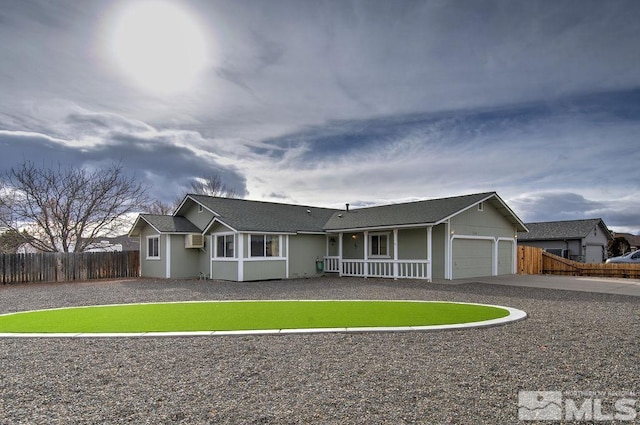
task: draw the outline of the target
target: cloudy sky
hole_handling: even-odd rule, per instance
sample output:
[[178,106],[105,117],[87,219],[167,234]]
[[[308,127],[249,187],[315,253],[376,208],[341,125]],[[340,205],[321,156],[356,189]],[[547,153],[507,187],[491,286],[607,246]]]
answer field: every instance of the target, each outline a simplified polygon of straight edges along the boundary
[[0,173],[24,161],[97,167],[119,162],[149,186],[151,196],[168,202],[180,194],[194,177],[216,174],[246,198],[334,207],[363,205],[496,191],[525,222],[602,217],[612,230],[640,233],[640,1],[396,0],[125,0],[2,0],[0,10]]

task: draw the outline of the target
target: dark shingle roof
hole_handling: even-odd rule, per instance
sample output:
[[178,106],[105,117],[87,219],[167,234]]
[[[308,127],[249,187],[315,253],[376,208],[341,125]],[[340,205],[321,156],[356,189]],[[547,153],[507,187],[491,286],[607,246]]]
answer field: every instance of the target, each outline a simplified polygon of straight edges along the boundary
[[356,209],[334,213],[323,229],[333,231],[344,229],[360,229],[399,225],[405,225],[437,223],[477,203],[497,195],[493,192],[488,192],[455,197],[437,199]]
[[575,239],[581,239],[587,236],[597,226],[602,222],[603,229],[607,229],[603,221],[599,217],[594,219],[575,220],[565,221],[526,223],[527,228],[529,229],[529,233],[518,233],[518,239],[523,241],[532,240]]
[[[344,230],[375,228],[390,226],[406,226],[430,224],[436,224],[481,202],[485,201],[491,204],[520,230],[526,230],[523,224],[493,191],[454,197],[355,209],[348,211],[310,206],[296,205],[189,194],[173,216],[142,214],[140,218],[147,222],[159,231],[165,233],[201,233],[206,229],[200,229],[180,214],[184,213],[193,203],[197,203],[213,212],[217,220],[237,231],[246,232],[305,233],[319,233]],[[139,232],[137,223],[129,234],[135,237]]]
[[614,233],[613,236],[616,237],[622,237],[626,239],[629,244],[633,247],[636,247],[640,246],[640,235],[635,235],[628,233]]
[[165,233],[201,233],[203,229],[200,229],[187,219],[179,216],[160,215],[142,214],[139,216],[160,232]]
[[203,195],[187,195],[191,198],[217,214],[220,221],[238,231],[283,232],[287,233],[306,232],[323,232],[323,226],[336,210],[316,207],[265,202],[240,199],[211,197]]

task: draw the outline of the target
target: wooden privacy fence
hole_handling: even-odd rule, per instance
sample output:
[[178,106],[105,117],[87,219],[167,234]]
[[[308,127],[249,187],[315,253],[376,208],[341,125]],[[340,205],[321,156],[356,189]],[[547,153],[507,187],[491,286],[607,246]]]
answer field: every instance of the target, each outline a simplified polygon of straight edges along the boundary
[[53,282],[116,278],[139,277],[140,261],[139,251],[125,251],[123,252],[56,253],[8,254],[0,254],[0,274],[3,284],[34,282]]
[[524,246],[518,246],[518,274],[545,274],[575,276],[610,277],[617,278],[640,278],[640,264],[618,263],[582,263],[567,259],[547,252],[539,248]]
[[542,253],[542,249],[528,246],[518,245],[517,249],[518,257],[518,274],[527,274],[529,275],[542,274],[543,266]]

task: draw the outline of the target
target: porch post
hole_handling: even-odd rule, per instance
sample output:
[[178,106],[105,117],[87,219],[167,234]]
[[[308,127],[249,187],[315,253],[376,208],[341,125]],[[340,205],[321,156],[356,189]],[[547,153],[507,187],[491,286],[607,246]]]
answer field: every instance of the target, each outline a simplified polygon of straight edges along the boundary
[[393,229],[393,248],[394,252],[393,273],[394,280],[398,280],[398,249],[399,251],[398,242],[398,229],[396,228],[397,229]]
[[239,282],[242,282],[244,277],[244,235],[238,232],[238,264],[237,277]]
[[166,238],[166,242],[165,244],[166,248],[165,259],[165,272],[166,278],[171,278],[171,234],[167,234],[165,240]]
[[452,280],[452,259],[451,261],[452,253],[451,247],[452,245],[452,239],[450,222],[448,219],[445,225],[445,239],[444,237],[445,243],[445,260],[444,258],[445,268],[444,272],[445,276],[445,279]]
[[209,246],[210,250],[209,261],[209,272],[210,270],[209,277],[211,279],[213,279],[213,269],[214,249],[214,237],[213,235],[209,235]]
[[339,268],[339,276],[342,277],[343,275],[343,268],[342,264],[343,256],[343,234],[341,231],[339,234],[338,252],[339,260],[338,258]]
[[285,243],[286,251],[285,268],[286,266],[285,276],[288,280],[289,276],[289,260],[290,256],[289,245],[290,240],[289,239],[289,235],[285,235]]
[[364,273],[364,277],[367,278],[369,273],[369,268],[368,259],[369,261],[368,252],[368,231],[364,231],[363,236],[364,240],[363,243],[364,255],[363,253],[364,263],[364,267],[363,271]]
[[426,273],[427,273],[426,277],[428,281],[432,281],[432,234],[433,226],[429,226],[428,228],[427,226],[427,262],[428,260]]

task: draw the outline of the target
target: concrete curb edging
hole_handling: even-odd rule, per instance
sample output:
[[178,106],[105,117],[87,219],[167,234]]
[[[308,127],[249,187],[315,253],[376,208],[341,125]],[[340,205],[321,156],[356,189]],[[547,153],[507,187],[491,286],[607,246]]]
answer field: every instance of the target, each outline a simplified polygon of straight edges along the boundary
[[[475,303],[457,302],[450,302],[457,304],[479,305],[504,309],[510,312],[506,317],[475,322],[439,325],[387,327],[357,327],[335,328],[319,328],[244,330],[208,331],[162,332],[98,333],[0,333],[0,338],[125,338],[148,337],[174,337],[197,336],[225,336],[270,335],[333,333],[391,332],[454,330],[497,326],[526,319],[526,312],[514,308],[496,305]],[[365,301],[388,301],[437,302],[439,301],[406,300],[361,300]],[[303,300],[307,301],[333,301],[331,300]],[[271,301],[285,301],[283,300],[267,300]],[[350,302],[359,300],[346,300]]]

